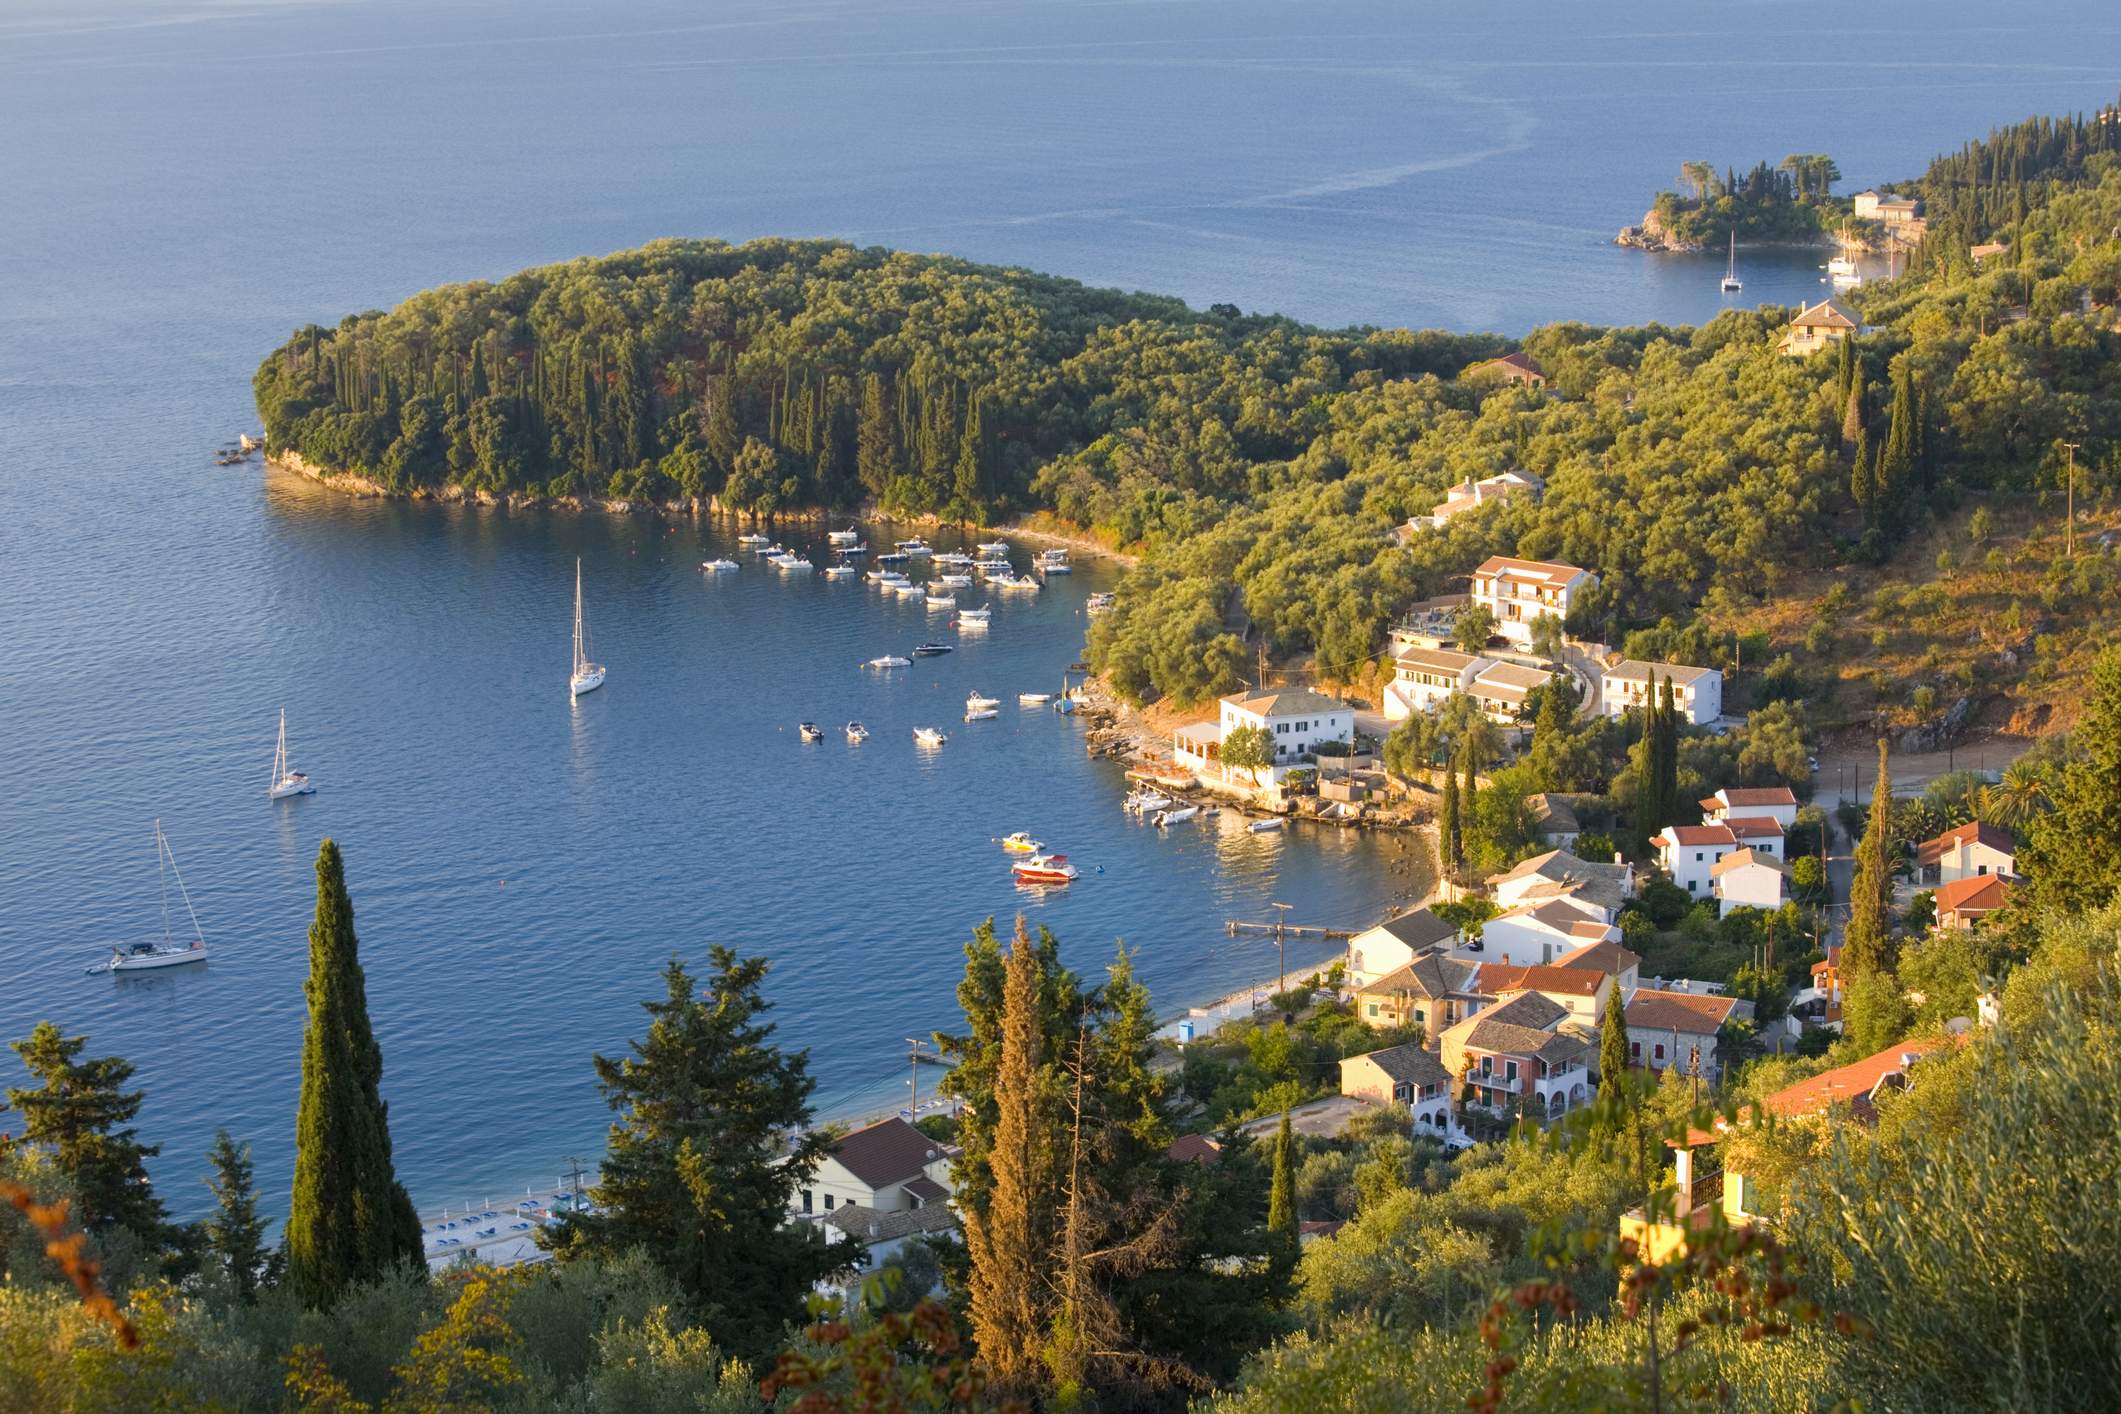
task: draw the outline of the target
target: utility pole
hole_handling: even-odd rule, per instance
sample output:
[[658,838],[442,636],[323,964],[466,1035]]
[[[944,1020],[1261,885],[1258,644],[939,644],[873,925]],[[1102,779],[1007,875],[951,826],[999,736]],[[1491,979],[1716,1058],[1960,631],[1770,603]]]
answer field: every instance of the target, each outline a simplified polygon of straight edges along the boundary
[[905,1038],[911,1048],[909,1054],[909,1124],[918,1120],[918,1069],[921,1058],[921,1049],[926,1043],[922,1038]]
[[1286,992],[1285,936],[1286,915],[1291,906],[1286,903],[1274,902],[1269,905],[1278,911],[1275,929],[1278,957],[1279,979],[1278,992]]
[[2068,451],[2066,482],[2065,556],[2069,558],[2074,558],[2074,454],[2080,444],[2070,442],[2062,444]]

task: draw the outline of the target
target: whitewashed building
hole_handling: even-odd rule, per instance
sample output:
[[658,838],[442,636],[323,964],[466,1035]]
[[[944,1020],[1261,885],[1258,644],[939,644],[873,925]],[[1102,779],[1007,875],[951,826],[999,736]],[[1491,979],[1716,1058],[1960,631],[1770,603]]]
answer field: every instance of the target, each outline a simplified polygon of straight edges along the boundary
[[1787,896],[1787,874],[1784,866],[1778,859],[1751,848],[1738,848],[1727,854],[1710,868],[1712,892],[1718,903],[1718,917],[1724,917],[1739,908],[1779,909]]
[[1433,712],[1454,693],[1468,690],[1476,675],[1494,664],[1490,659],[1442,648],[1407,648],[1394,655],[1394,677],[1384,692],[1383,712],[1388,721],[1401,721],[1414,714]]
[[1476,480],[1468,479],[1450,487],[1444,500],[1436,504],[1429,515],[1411,517],[1398,533],[1403,542],[1419,531],[1440,528],[1454,518],[1483,506],[1524,496],[1536,499],[1544,488],[1544,480],[1532,472],[1512,468],[1496,475]]
[[1729,826],[1720,824],[1667,827],[1650,841],[1658,852],[1659,863],[1674,882],[1698,899],[1711,897],[1714,866],[1740,846]]
[[1353,743],[1355,714],[1350,706],[1308,688],[1288,688],[1227,695],[1220,700],[1217,721],[1180,729],[1173,736],[1173,762],[1186,769],[1242,779],[1249,773],[1233,769],[1225,772],[1220,763],[1222,743],[1239,727],[1259,727],[1267,732],[1271,741],[1270,765],[1260,770],[1259,780],[1280,780],[1323,742]]
[[1786,830],[1794,827],[1799,806],[1794,794],[1787,786],[1764,788],[1724,788],[1697,802],[1709,822],[1722,823],[1737,819],[1772,818]]
[[1723,674],[1717,669],[1649,662],[1620,658],[1610,663],[1602,672],[1600,709],[1604,716],[1618,717],[1651,704],[1651,680],[1673,683],[1674,705],[1683,720],[1694,726],[1706,726],[1721,717]]
[[1349,986],[1359,989],[1405,967],[1424,954],[1457,943],[1459,930],[1424,907],[1391,918],[1356,935],[1349,943],[1346,966]]
[[1534,622],[1547,615],[1564,620],[1580,596],[1599,582],[1595,573],[1567,564],[1492,556],[1476,569],[1471,580],[1471,600],[1492,612],[1500,636],[1523,647],[1531,646]]
[[1568,897],[1555,897],[1519,905],[1482,922],[1479,951],[1460,956],[1477,956],[1484,961],[1524,967],[1554,964],[1557,959],[1586,945],[1601,942],[1617,942],[1621,936],[1616,926],[1591,914]]
[[849,1205],[883,1213],[912,1210],[948,1202],[951,1194],[950,1165],[953,1151],[902,1119],[894,1117],[842,1135],[820,1161],[812,1180],[797,1198],[799,1213],[816,1218]]

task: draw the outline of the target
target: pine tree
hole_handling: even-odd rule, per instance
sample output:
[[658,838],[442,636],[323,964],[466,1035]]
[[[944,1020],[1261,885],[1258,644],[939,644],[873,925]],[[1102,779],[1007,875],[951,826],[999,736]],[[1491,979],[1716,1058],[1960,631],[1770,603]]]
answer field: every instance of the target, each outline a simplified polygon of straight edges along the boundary
[[51,1021],[41,1021],[27,1039],[11,1044],[39,1088],[9,1088],[5,1104],[22,1116],[22,1141],[49,1149],[54,1167],[74,1191],[73,1217],[90,1233],[125,1228],[150,1244],[164,1236],[164,1209],[150,1186],[144,1162],[159,1152],[158,1146],[140,1144],[130,1124],[140,1110],[143,1094],[123,1088],[134,1072],[130,1063],[116,1056],[81,1059],[87,1036],[64,1036]]
[[1052,1227],[1056,1186],[1051,1141],[1055,1126],[1040,1006],[1041,963],[1021,923],[1005,964],[1000,1059],[994,1082],[996,1113],[991,1152],[992,1191],[984,1209],[964,1211],[965,1242],[969,1258],[969,1315],[982,1363],[1003,1388],[1023,1388],[1035,1379],[1046,1326],[1045,1276],[1054,1245]]
[[1295,1145],[1290,1113],[1285,1109],[1282,1113],[1273,1155],[1267,1224],[1270,1237],[1275,1244],[1277,1260],[1293,1264],[1299,1249],[1299,1226],[1295,1203],[1294,1155]]
[[1889,910],[1893,887],[1889,854],[1891,798],[1887,744],[1882,737],[1878,742],[1878,765],[1865,833],[1858,845],[1841,960],[1841,976],[1851,980],[1873,970],[1890,971],[1894,966]]
[[810,1225],[787,1223],[828,1144],[823,1134],[808,1130],[814,1086],[806,1052],[785,1052],[775,1045],[762,988],[769,964],[718,945],[710,948],[711,975],[701,989],[675,955],[663,968],[664,998],[643,1003],[651,1024],[626,1058],[593,1057],[599,1088],[618,1117],[611,1128],[591,1211],[566,1214],[539,1236],[563,1261],[584,1258],[613,1259],[641,1249],[708,1313],[704,1323],[718,1345],[755,1358],[778,1347],[784,1324],[800,1319],[813,1285],[842,1265]]
[[247,1305],[254,1299],[266,1269],[265,1222],[257,1210],[250,1145],[237,1146],[225,1129],[218,1131],[208,1156],[213,1172],[204,1182],[214,1196],[217,1208],[203,1223],[210,1263],[239,1302]]
[[881,498],[900,474],[898,432],[891,399],[882,376],[872,373],[865,379],[857,438],[857,474],[862,484],[872,497]]
[[296,1166],[285,1243],[289,1275],[303,1303],[324,1307],[349,1286],[375,1278],[422,1256],[421,1222],[394,1174],[386,1106],[379,1093],[384,1061],[370,1027],[352,910],[339,849],[329,837],[322,842],[316,866],[318,886],[316,915],[310,934],[310,973],[305,989],[309,1010],[298,1111]]

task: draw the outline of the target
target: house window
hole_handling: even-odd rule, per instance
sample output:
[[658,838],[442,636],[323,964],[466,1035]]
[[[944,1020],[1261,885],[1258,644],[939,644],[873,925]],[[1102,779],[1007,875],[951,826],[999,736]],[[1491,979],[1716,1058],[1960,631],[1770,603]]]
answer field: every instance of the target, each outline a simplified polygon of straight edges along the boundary
[[1696,862],[1701,862],[1704,858],[1704,853],[1700,851],[1696,851],[1695,858]]
[[1986,865],[1978,865],[1976,871],[1977,876],[1987,875],[1988,870]]
[[814,1190],[805,1189],[802,1193],[802,1210],[806,1215],[814,1212]]
[[834,1204],[834,1196],[828,1192],[823,1198],[823,1207],[825,1211],[829,1212],[833,1210]]
[[1691,879],[1687,881],[1687,889],[1690,893],[1698,891],[1698,882]]
[[1519,1070],[1518,1063],[1513,1060],[1505,1062],[1505,1081],[1513,1083],[1519,1079]]
[[1641,1042],[1630,1042],[1630,1056],[1631,1060],[1639,1062],[1641,1057]]
[[1417,1024],[1425,1024],[1426,1019],[1425,1012],[1421,1009],[1416,1009],[1413,1014],[1414,1020]]
[[1493,1070],[1493,1058],[1489,1056],[1482,1056],[1480,1064],[1480,1074],[1484,1077],[1492,1076]]
[[1665,1059],[1666,1053],[1665,1045],[1661,1043],[1657,1043],[1654,1047],[1653,1058],[1657,1061],[1661,1061]]
[[1408,1102],[1411,1097],[1412,1088],[1409,1084],[1403,1082],[1394,1084],[1393,1093],[1396,1102]]

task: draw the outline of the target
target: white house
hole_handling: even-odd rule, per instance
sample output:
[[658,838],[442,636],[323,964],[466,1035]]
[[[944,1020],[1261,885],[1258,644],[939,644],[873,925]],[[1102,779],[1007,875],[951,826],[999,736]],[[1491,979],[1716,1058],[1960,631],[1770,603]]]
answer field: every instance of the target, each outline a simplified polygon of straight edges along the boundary
[[1423,907],[1387,920],[1356,935],[1349,943],[1346,969],[1350,986],[1359,988],[1395,972],[1431,950],[1457,942],[1457,928]]
[[1879,220],[1889,226],[1902,225],[1917,218],[1920,204],[1914,199],[1893,196],[1870,190],[1856,193],[1852,198],[1852,214],[1855,218]]
[[1467,688],[1469,694],[1488,719],[1499,725],[1515,725],[1523,719],[1531,693],[1551,680],[1552,672],[1511,662],[1491,662],[1475,674]]
[[1788,787],[1765,788],[1724,788],[1697,802],[1708,822],[1721,823],[1737,818],[1771,818],[1787,830],[1795,826],[1798,807],[1797,799]]
[[920,1237],[956,1232],[959,1222],[957,1215],[947,1204],[938,1203],[923,1208],[882,1211],[845,1203],[820,1220],[829,1243],[858,1246],[862,1251],[851,1272],[820,1284],[821,1289],[851,1295],[908,1243]]
[[1482,964],[1478,985],[1484,994],[1503,1001],[1524,992],[1535,992],[1569,1012],[1570,1019],[1593,1029],[1602,1023],[1605,1010],[1616,994],[1617,980],[1613,974],[1594,967],[1581,968],[1558,965],[1516,965],[1501,963]]
[[1917,863],[1922,884],[1932,885],[1992,875],[2015,876],[2015,838],[2005,829],[1976,820],[1922,843],[1917,849]]
[[1694,726],[1706,726],[1721,717],[1723,676],[1720,670],[1619,658],[1602,671],[1600,710],[1604,716],[1617,717],[1651,704],[1651,681],[1673,683],[1674,705],[1682,719]]
[[1353,743],[1354,715],[1351,707],[1308,688],[1288,688],[1227,695],[1220,700],[1218,721],[1181,729],[1173,734],[1173,761],[1183,768],[1220,774],[1221,745],[1238,727],[1264,728],[1272,742],[1270,765],[1260,778],[1278,781],[1291,769],[1303,764],[1302,758],[1323,742]]
[[1590,943],[1619,940],[1620,934],[1616,926],[1587,913],[1568,899],[1558,897],[1515,907],[1482,922],[1478,955],[1483,961],[1506,963],[1520,967],[1553,964],[1557,958]]
[[1589,862],[1562,848],[1526,859],[1504,873],[1486,879],[1498,907],[1507,910],[1528,903],[1536,903],[1558,898],[1601,922],[1613,922],[1626,899],[1634,896],[1633,871],[1623,863]]
[[1779,909],[1786,898],[1786,869],[1776,858],[1751,848],[1738,848],[1727,854],[1710,868],[1712,892],[1718,903],[1718,914],[1721,918],[1740,908]]
[[1546,843],[1558,849],[1572,851],[1581,833],[1581,826],[1572,804],[1565,796],[1550,792],[1530,794],[1526,799],[1526,806],[1533,820],[1535,832]]
[[1563,620],[1580,596],[1598,583],[1597,575],[1574,565],[1492,556],[1472,573],[1471,600],[1492,612],[1500,635],[1520,646],[1530,646],[1535,620],[1550,615]]
[[1383,711],[1387,720],[1400,721],[1418,712],[1431,712],[1454,693],[1467,690],[1478,673],[1493,665],[1492,660],[1447,649],[1407,648],[1394,655],[1394,677],[1384,693]]
[[798,1212],[819,1217],[850,1204],[885,1214],[947,1203],[951,1194],[950,1171],[951,1149],[895,1117],[853,1131],[839,1139],[820,1161],[810,1185],[800,1192]]
[[1488,504],[1522,496],[1537,498],[1544,488],[1543,479],[1533,473],[1519,469],[1511,469],[1490,477],[1463,481],[1449,488],[1445,499],[1435,505],[1429,515],[1411,517],[1399,531],[1402,542],[1421,530],[1439,528],[1455,517]]
[[1712,870],[1715,864],[1740,846],[1730,827],[1722,823],[1688,826],[1669,826],[1652,839],[1651,844],[1659,851],[1659,862],[1671,879],[1690,894],[1704,898],[1711,896]]

